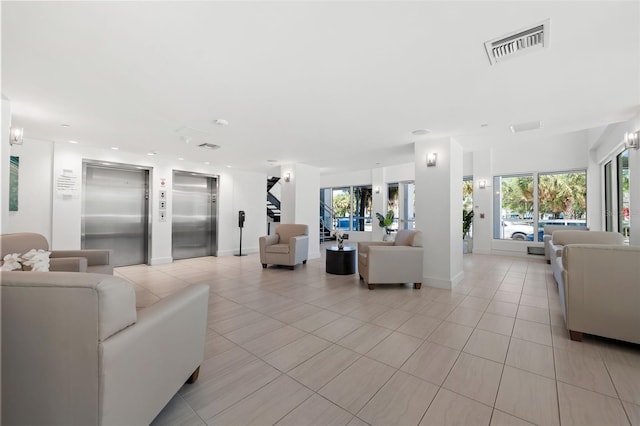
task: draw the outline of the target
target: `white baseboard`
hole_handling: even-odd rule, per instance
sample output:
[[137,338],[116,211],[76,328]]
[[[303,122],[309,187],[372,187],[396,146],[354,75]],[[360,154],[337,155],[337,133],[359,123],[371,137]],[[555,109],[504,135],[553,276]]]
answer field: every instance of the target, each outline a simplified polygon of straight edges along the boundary
[[166,257],[164,258],[155,258],[151,259],[150,264],[151,265],[153,266],[154,265],[169,264],[173,262],[173,258],[171,257]]
[[427,286],[445,289],[452,289],[460,283],[464,277],[464,271],[461,271],[449,280],[432,277],[423,277],[423,284]]
[[[218,250],[217,252],[217,256],[220,257],[236,255],[239,253],[239,249],[233,249],[229,250]],[[257,247],[251,247],[247,248],[243,247],[242,252],[243,256],[245,254],[250,254],[259,253],[259,248]]]

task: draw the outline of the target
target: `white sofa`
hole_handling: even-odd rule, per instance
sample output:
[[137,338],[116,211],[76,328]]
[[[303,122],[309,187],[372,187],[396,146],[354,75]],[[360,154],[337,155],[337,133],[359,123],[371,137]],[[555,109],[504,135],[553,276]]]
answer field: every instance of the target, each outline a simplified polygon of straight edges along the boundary
[[191,286],[162,300],[147,308],[136,312],[135,292],[131,283],[111,275],[68,272],[2,272],[0,276],[2,295],[2,425],[148,425],[187,380],[195,380],[204,356],[209,287],[203,284]]
[[559,283],[559,291],[567,328],[570,332],[571,340],[582,340],[582,333],[586,333],[640,344],[640,247],[635,246],[596,244],[568,244],[562,250],[562,279]]
[[396,235],[395,242],[358,242],[358,271],[361,279],[364,279],[370,289],[374,289],[376,284],[409,283],[414,283],[414,288],[420,289],[423,278],[423,263],[422,232],[417,230],[399,230]]
[[560,230],[553,232],[552,237],[549,243],[550,251],[550,262],[554,277],[559,285],[562,278],[562,251],[563,247],[569,244],[601,244],[624,245],[624,237],[619,233],[600,231],[592,231],[586,232],[575,230]]
[[259,238],[260,259],[263,269],[269,264],[284,265],[293,270],[296,264],[306,264],[308,258],[309,236],[309,229],[308,225],[298,224],[281,224],[277,226],[273,235],[263,236]]
[[100,249],[58,250],[49,250],[49,245],[47,240],[42,234],[24,232],[18,233],[4,234],[0,235],[0,263],[5,255],[16,253],[19,254],[24,254],[32,249],[38,249],[50,251],[50,271],[86,272],[108,274],[113,274],[112,254],[112,250]]
[[573,226],[569,227],[566,225],[545,225],[543,228],[543,242],[545,253],[545,259],[548,264],[551,263],[550,250],[550,240],[551,242],[553,232],[557,231],[566,230],[585,231],[589,231],[589,227],[583,226]]

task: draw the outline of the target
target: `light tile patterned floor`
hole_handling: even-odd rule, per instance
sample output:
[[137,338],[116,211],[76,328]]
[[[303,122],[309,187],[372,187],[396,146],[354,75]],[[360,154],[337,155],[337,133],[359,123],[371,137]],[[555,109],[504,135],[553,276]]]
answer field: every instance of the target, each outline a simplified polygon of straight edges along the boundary
[[356,275],[340,276],[325,274],[324,258],[310,260],[292,270],[276,267],[262,268],[256,254],[243,257],[211,257],[178,261],[170,265],[122,267],[114,273],[134,282],[139,307],[147,306],[190,284],[204,282],[211,286],[206,354],[197,383],[184,386],[154,421],[154,425],[395,425],[434,425],[457,424],[482,425],[597,425],[640,424],[640,346],[589,336],[582,342],[571,342],[563,325],[556,284],[544,259],[478,255],[464,255],[465,280],[452,291],[426,287],[416,291],[411,285],[378,286],[371,292]]

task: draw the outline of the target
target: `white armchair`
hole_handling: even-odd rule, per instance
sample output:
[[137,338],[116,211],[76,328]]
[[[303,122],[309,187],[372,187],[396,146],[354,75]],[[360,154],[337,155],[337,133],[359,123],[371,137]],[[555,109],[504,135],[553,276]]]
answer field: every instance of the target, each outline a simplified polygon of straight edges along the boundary
[[420,289],[423,277],[423,260],[422,235],[421,231],[413,230],[399,230],[394,242],[358,242],[358,271],[361,279],[364,279],[370,289],[374,289],[376,284],[407,283],[413,283],[415,289]]
[[263,268],[266,268],[268,264],[284,265],[293,270],[296,264],[302,263],[306,264],[308,258],[309,236],[308,226],[300,224],[281,224],[276,227],[275,234],[261,237],[259,238],[260,260]]
[[135,293],[131,283],[111,275],[70,272],[2,272],[0,276],[2,295],[2,424],[43,425],[47,424],[82,425],[141,425],[150,423],[186,381],[195,380],[204,356],[209,287],[203,284],[191,286],[136,313]]

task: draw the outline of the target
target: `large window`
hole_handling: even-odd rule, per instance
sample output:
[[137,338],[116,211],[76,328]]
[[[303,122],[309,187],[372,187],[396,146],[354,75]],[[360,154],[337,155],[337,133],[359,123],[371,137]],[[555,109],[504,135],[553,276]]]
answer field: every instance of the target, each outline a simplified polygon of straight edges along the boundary
[[415,229],[415,183],[412,181],[404,181],[406,182],[392,183],[388,183],[388,210],[394,211],[394,223],[390,228],[394,230],[403,229]]
[[586,226],[586,171],[580,171],[558,172],[508,176],[498,176],[494,178],[494,187],[500,189],[495,192],[494,203],[494,211],[500,211],[499,215],[494,214],[494,238],[524,241],[543,241],[543,229],[546,224],[577,226]]
[[352,217],[351,212],[351,194],[350,187],[344,187],[340,188],[332,188],[332,205],[334,221],[334,227],[337,229],[350,230],[349,218]]
[[495,192],[494,203],[494,212],[499,212],[499,214],[494,214],[494,239],[508,239],[524,241],[530,238],[533,239],[534,228],[533,224],[534,204],[534,182],[533,175],[520,175],[518,176],[498,176],[494,177],[494,188],[500,188]]
[[626,150],[616,157],[617,169],[618,202],[618,231],[628,238],[630,233],[630,209],[629,176],[629,165],[628,161],[629,151]]
[[604,168],[604,172],[605,214],[605,230],[609,232],[614,232],[613,221],[614,212],[613,208],[612,175],[612,162],[610,161],[605,164]]
[[[469,212],[473,211],[473,176],[466,176],[463,178],[463,182],[462,189],[463,189],[462,196],[462,204],[463,212]],[[469,236],[473,236],[472,225],[471,224],[468,232]],[[463,215],[463,223],[464,221],[464,213]],[[463,232],[464,234],[464,227]]]
[[353,231],[372,231],[372,216],[371,212],[372,204],[372,189],[371,185],[366,186],[357,186],[353,187]]
[[586,226],[586,174],[583,170],[574,172],[550,173],[538,174],[538,236],[537,241],[543,241],[543,228],[545,224],[575,226]]
[[371,185],[365,185],[363,186],[328,188],[322,188],[320,191],[320,219],[321,225],[327,232],[337,228],[347,231],[372,231],[371,211],[372,205],[372,189]]
[[628,239],[630,232],[630,178],[628,158],[629,154],[628,149],[618,154],[611,160],[605,163],[603,168],[604,180],[604,197],[605,213],[604,218],[605,230],[611,232],[619,232]]

